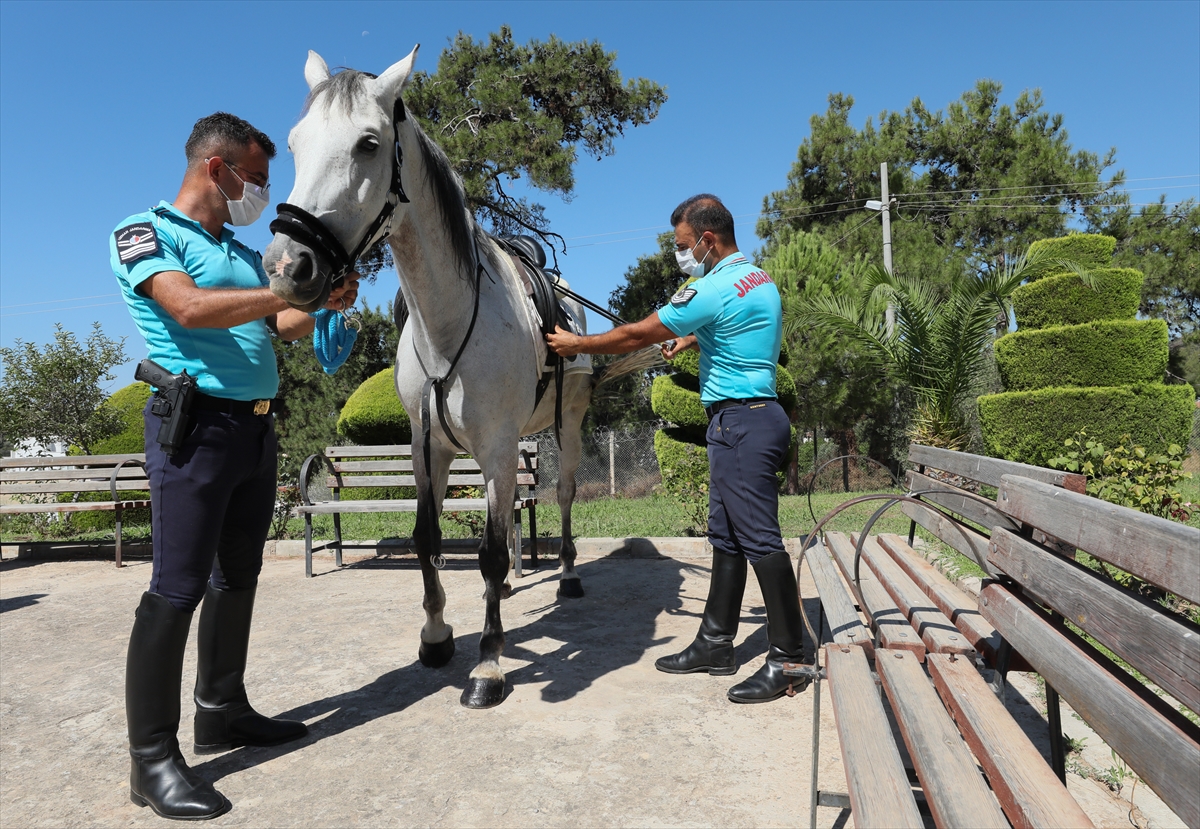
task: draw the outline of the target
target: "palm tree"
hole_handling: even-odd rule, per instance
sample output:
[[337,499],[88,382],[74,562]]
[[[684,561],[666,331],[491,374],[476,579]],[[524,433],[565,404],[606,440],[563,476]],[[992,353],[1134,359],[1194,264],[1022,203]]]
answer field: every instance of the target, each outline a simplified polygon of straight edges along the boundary
[[[916,411],[908,436],[917,443],[963,450],[969,441],[969,428],[962,409],[972,393],[973,385],[985,365],[986,351],[998,332],[1007,332],[1011,293],[1024,281],[1054,271],[1072,271],[1094,288],[1094,280],[1078,264],[1035,251],[1013,260],[1006,259],[1002,267],[977,274],[964,274],[953,281],[948,294],[939,292],[913,274],[891,274],[873,264],[865,275],[865,287],[858,297],[839,295],[817,297],[799,304],[791,313],[785,313],[785,337],[804,326],[815,325],[827,331],[843,334],[861,345],[880,366],[911,387],[916,395]],[[889,332],[882,311],[889,304],[895,309],[895,325]]]

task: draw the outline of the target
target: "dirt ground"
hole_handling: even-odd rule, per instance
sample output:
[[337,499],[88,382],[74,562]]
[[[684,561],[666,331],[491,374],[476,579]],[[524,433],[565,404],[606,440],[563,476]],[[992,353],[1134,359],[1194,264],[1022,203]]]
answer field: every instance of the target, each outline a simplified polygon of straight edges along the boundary
[[[422,826],[550,827],[563,826],[807,826],[813,692],[763,705],[729,704],[724,691],[757,668],[766,649],[763,602],[753,578],[748,582],[738,643],[739,671],[736,677],[672,676],[655,671],[654,659],[681,649],[694,635],[707,590],[708,556],[673,552],[671,556],[581,554],[585,599],[556,600],[557,569],[548,564],[517,582],[503,608],[509,695],[498,708],[475,712],[459,706],[459,695],[476,660],[483,611],[480,576],[469,557],[454,557],[442,575],[458,651],[445,669],[426,669],[415,659],[422,620],[420,574],[413,559],[365,560],[335,572],[322,560],[317,578],[304,579],[302,558],[267,559],[260,584],[247,679],[252,701],[261,712],[306,720],[311,734],[298,743],[197,758],[190,753],[190,697],[196,659],[191,642],[184,675],[182,743],[187,760],[230,798],[235,808],[212,825],[265,827]],[[150,563],[138,560],[119,570],[106,561],[6,561],[0,564],[0,826],[167,826],[149,810],[130,804],[123,696],[124,659],[135,606],[149,579]],[[823,707],[820,786],[837,792],[846,788],[827,693]],[[1089,795],[1085,807],[1103,826],[1130,826],[1120,805]],[[822,807],[817,818],[820,826],[853,826],[848,811]]]

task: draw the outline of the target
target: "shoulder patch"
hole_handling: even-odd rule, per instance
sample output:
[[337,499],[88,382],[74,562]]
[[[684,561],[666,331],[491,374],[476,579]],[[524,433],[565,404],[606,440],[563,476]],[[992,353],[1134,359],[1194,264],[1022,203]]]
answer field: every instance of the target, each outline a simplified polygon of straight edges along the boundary
[[159,253],[161,249],[156,231],[150,222],[137,222],[121,228],[114,232],[119,261],[124,264],[128,264],[146,256]]
[[684,305],[697,294],[696,289],[688,287],[679,290],[676,294],[671,297],[670,302],[673,305]]

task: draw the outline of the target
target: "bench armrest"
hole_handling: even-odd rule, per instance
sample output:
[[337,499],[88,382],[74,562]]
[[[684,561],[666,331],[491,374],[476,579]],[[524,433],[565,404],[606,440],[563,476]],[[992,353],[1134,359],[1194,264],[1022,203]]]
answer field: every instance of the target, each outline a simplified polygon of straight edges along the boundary
[[119,501],[117,489],[117,483],[120,470],[127,465],[135,465],[145,470],[145,461],[133,458],[120,461],[113,468],[110,478],[110,492],[114,503]]
[[[340,474],[335,468],[329,458],[323,452],[318,452],[307,457],[302,465],[299,481],[299,488],[303,506],[311,506],[313,503],[309,496],[307,488],[311,470],[314,463],[323,464],[335,478],[340,488],[342,480]],[[338,500],[338,493],[335,489],[334,500]]]

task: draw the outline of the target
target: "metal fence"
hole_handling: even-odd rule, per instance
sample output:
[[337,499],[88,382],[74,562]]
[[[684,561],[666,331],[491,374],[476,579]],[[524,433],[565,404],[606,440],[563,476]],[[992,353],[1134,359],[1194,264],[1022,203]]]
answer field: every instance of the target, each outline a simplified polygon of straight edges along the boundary
[[[648,494],[662,481],[654,449],[654,433],[664,425],[655,421],[620,427],[614,430],[603,428],[584,436],[581,462],[575,476],[577,502],[612,496],[639,497]],[[539,477],[538,498],[553,502],[560,473],[560,457],[553,430],[549,429],[535,435],[539,445]]]

